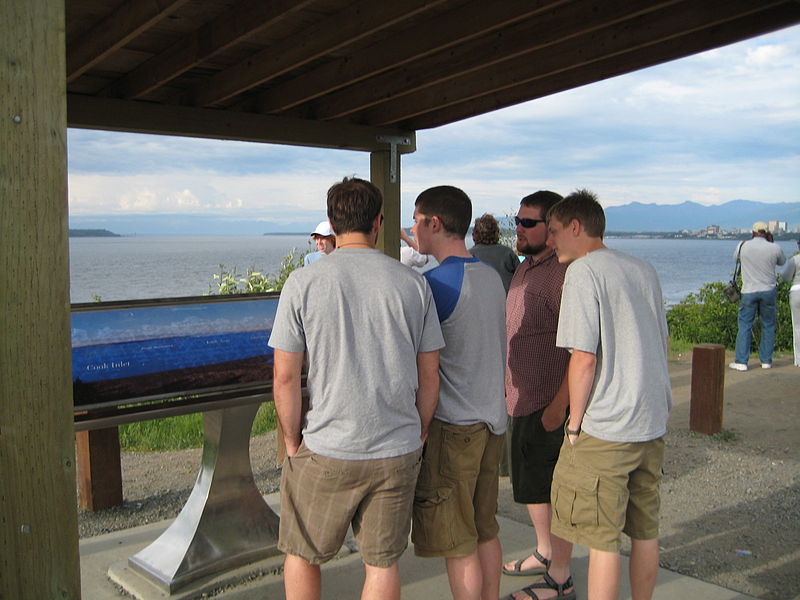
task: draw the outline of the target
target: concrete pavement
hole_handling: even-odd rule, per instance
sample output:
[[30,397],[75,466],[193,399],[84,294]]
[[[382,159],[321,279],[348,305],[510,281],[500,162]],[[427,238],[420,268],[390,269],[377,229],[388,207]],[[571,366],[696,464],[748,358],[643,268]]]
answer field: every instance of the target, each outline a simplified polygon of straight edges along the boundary
[[[116,600],[124,596],[122,589],[130,595],[141,600],[151,600],[169,598],[177,600],[216,597],[232,600],[267,600],[284,598],[281,570],[282,556],[276,556],[230,571],[224,575],[200,580],[169,596],[127,567],[127,559],[154,540],[170,523],[166,521],[81,540],[80,545],[82,597],[87,600]],[[445,600],[451,598],[443,560],[416,558],[410,545],[400,561],[403,599]],[[333,600],[358,598],[363,578],[363,570],[359,555],[344,548],[339,557],[323,566],[323,598]],[[666,570],[660,569],[654,599],[663,600],[678,598],[712,600],[747,600],[751,597]],[[505,561],[531,553],[534,534],[531,526],[499,516]],[[587,549],[576,546],[573,561],[573,574],[579,599],[585,599],[588,556]],[[513,592],[530,582],[527,578],[502,576],[500,596]],[[621,600],[630,597],[627,580],[628,559],[624,556]],[[279,499],[276,493],[265,497],[274,511],[279,512]]]

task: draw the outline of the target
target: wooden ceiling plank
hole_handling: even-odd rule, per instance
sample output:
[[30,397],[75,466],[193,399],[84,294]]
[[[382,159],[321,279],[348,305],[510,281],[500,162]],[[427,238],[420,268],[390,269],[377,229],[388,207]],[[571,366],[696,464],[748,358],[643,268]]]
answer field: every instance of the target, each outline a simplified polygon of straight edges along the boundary
[[380,77],[329,95],[312,105],[309,110],[318,120],[337,119],[388,100],[415,93],[426,87],[436,85],[480,69],[488,69],[511,58],[529,53],[602,28],[684,1],[680,0],[640,0],[632,9],[630,0],[606,0],[599,4],[591,0],[583,0],[559,8],[520,25],[503,31],[501,36],[492,36],[443,52],[439,52],[419,64],[385,73]]
[[[512,58],[499,64],[473,71],[469,75],[427,87],[410,98],[395,98],[361,113],[361,121],[372,124],[401,122],[426,112],[513,86],[607,58],[648,47],[658,42],[713,26],[720,23],[760,12],[764,8],[751,0],[708,0],[702,3],[686,0],[687,9],[666,9],[651,13],[570,39],[548,48]],[[771,5],[781,5],[781,0],[775,0]]]
[[125,2],[114,12],[79,37],[73,46],[67,49],[67,83],[71,82],[106,57],[178,9],[190,0],[138,0],[134,2]]
[[248,0],[237,5],[152,58],[105,89],[101,95],[122,98],[140,98],[216,54],[280,22],[289,15],[312,4],[315,0],[281,0],[270,2],[262,0]]
[[324,64],[298,77],[270,88],[260,94],[255,104],[258,112],[268,113],[282,111],[415,60],[464,42],[570,1],[566,0],[508,0],[497,3],[488,3],[484,0],[475,0],[447,14],[438,15],[414,28],[410,35],[401,36],[392,40],[382,40],[352,56],[343,57]]
[[412,152],[416,149],[415,132],[391,128],[379,128],[343,123],[331,123],[221,110],[158,104],[147,102],[67,94],[67,126],[78,128],[231,140],[368,151],[389,151],[389,143],[378,141],[378,136],[407,137],[411,143],[397,147],[400,153]]
[[228,99],[251,88],[365,37],[418,14],[447,0],[407,0],[403,2],[376,2],[372,0],[358,0],[330,18],[324,20],[298,38],[297,43],[279,48],[267,48],[244,61],[216,74],[190,98],[188,103],[197,106],[210,106]]
[[800,4],[787,3],[781,6],[771,8],[757,15],[743,17],[702,30],[654,44],[644,53],[633,51],[620,56],[610,57],[594,63],[587,64],[541,79],[532,80],[513,87],[428,112],[394,125],[414,130],[433,128],[564,91],[675,60],[765,34],[800,23]]

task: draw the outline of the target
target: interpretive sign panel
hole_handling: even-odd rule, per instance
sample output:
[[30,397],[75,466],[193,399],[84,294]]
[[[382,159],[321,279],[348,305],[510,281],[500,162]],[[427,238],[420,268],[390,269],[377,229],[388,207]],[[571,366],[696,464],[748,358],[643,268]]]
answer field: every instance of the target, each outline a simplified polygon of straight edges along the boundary
[[75,408],[86,409],[219,391],[238,390],[264,390],[271,385],[273,354],[267,343],[274,320],[279,294],[274,293],[77,304],[73,305],[71,319],[73,391]]

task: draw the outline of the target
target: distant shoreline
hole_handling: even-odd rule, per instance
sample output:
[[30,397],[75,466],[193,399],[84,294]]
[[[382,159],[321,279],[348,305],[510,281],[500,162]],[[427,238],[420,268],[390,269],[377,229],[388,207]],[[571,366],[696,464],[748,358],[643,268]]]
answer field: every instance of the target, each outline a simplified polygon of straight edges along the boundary
[[68,235],[70,238],[75,237],[123,237],[119,234],[117,234],[106,229],[68,229]]

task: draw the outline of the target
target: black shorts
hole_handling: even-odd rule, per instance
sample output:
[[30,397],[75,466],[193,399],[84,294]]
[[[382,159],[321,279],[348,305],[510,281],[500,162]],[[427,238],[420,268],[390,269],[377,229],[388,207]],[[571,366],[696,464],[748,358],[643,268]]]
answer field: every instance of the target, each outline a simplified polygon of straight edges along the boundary
[[511,482],[515,502],[525,504],[539,504],[550,503],[551,485],[554,471],[564,437],[563,426],[551,432],[546,431],[542,425],[541,418],[544,408],[529,415],[511,418]]

